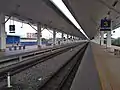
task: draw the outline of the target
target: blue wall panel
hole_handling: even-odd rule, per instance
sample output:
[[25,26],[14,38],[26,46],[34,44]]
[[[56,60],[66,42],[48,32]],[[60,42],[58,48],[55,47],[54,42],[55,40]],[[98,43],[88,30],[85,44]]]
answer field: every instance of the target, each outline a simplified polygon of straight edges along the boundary
[[15,43],[13,44],[18,43],[20,42],[20,36],[15,36],[7,35],[6,42],[6,44],[12,44]]
[[[24,41],[22,42],[20,42],[20,36],[17,36],[7,35],[6,42],[6,44],[14,44],[21,43],[19,44],[29,46],[33,45],[37,45],[37,41],[33,41],[29,40],[29,43],[27,38],[27,41],[22,40]],[[42,42],[42,44],[47,44],[49,42]]]

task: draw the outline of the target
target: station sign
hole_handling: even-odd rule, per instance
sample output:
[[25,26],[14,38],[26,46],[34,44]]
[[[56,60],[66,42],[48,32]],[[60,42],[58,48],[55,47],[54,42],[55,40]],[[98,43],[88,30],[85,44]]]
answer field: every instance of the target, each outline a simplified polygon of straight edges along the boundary
[[9,29],[10,33],[15,33],[15,25],[9,25]]
[[101,19],[101,27],[100,31],[111,31],[111,19],[108,19],[104,18],[106,19]]

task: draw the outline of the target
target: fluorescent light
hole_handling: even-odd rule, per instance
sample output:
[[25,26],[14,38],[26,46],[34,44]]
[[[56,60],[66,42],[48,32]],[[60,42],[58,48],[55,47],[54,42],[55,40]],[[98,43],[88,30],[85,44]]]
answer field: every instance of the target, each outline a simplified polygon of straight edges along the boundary
[[70,12],[62,1],[63,0],[49,0],[58,8],[59,8],[60,11],[66,16],[67,16],[70,21],[83,33],[83,36],[84,34],[86,38],[89,39],[88,37],[82,29],[73,16]]

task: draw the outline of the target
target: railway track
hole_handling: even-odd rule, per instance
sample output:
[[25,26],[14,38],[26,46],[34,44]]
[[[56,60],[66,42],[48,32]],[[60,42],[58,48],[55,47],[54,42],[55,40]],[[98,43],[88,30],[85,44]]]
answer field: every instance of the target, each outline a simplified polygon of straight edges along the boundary
[[51,76],[42,86],[38,87],[39,89],[40,90],[69,90],[72,82],[74,78],[76,73],[79,66],[84,53],[87,46],[86,44],[85,46],[78,51],[71,59],[60,68],[57,72],[52,75]]
[[67,47],[62,48],[61,50],[61,48],[53,51],[51,52],[46,53],[40,56],[38,55],[32,57],[27,59],[28,60],[22,61],[19,63],[8,66],[0,69],[0,81],[1,81],[6,78],[7,78],[7,76],[8,72],[10,76],[14,75],[24,70],[33,66],[37,64],[45,61],[58,55],[71,49],[71,48],[78,47],[76,46],[80,45],[80,42],[79,44],[75,44]]
[[67,45],[63,45],[65,46],[51,48],[42,50],[42,51],[39,50],[31,52],[20,54],[6,57],[6,58],[0,60],[0,68],[2,68],[10,65],[15,64],[28,59],[34,56],[34,57],[38,55],[43,55],[41,54],[47,53],[52,51],[53,53],[53,51],[67,47]]

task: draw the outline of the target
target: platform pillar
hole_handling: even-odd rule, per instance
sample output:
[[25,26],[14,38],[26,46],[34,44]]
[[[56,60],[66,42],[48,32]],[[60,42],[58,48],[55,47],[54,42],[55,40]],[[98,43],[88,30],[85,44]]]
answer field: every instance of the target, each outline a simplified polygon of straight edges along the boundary
[[100,33],[97,33],[96,37],[95,38],[95,42],[99,44],[100,44]]
[[97,36],[98,40],[98,44],[100,44],[100,31],[98,34],[98,38]]
[[4,21],[5,23],[5,15],[1,13],[0,14],[0,51],[5,51],[6,47],[6,37],[5,26]]
[[73,43],[73,36],[71,34],[71,43]]
[[61,36],[62,40],[62,43],[64,43],[64,35],[63,31]]
[[71,42],[72,44],[73,37],[71,34]]
[[104,45],[104,31],[101,31],[101,45]]
[[74,42],[74,35],[72,38],[72,42]]
[[56,32],[57,31],[53,30],[53,46],[57,45],[56,44]]
[[67,33],[67,43],[69,43],[69,35]]
[[63,40],[64,37],[64,33],[63,32],[61,36]]
[[63,32],[61,36],[62,40],[63,42],[64,40],[64,34]]
[[42,45],[42,39],[41,41],[42,36],[41,29],[41,24],[39,22],[37,25],[37,43],[38,47],[42,48],[41,47]]
[[111,47],[111,31],[107,31],[107,45],[105,46],[110,47]]

